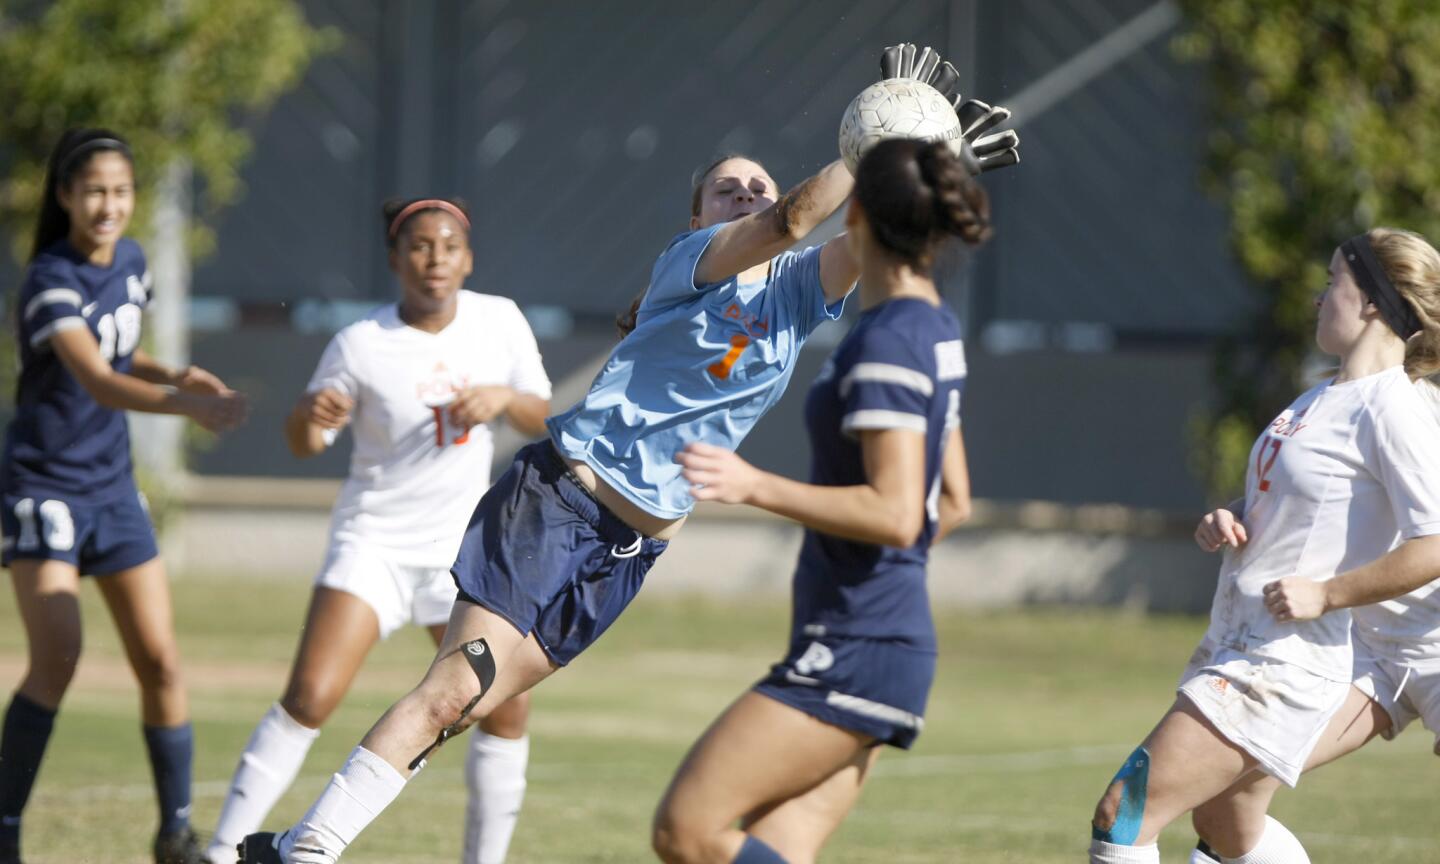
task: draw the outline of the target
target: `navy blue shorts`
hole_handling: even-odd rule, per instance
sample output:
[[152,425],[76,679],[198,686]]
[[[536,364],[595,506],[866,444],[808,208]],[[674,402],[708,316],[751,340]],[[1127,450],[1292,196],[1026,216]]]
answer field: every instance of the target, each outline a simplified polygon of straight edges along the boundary
[[521,448],[509,469],[481,499],[465,533],[452,573],[462,599],[476,603],[507,619],[520,633],[535,635],[540,646],[557,665],[566,665],[602,635],[638,592],[649,569],[668,543],[644,537],[598,502],[575,478],[548,439]]
[[923,727],[923,715],[936,668],[936,652],[899,642],[839,636],[794,639],[787,657],[754,687],[755,691],[795,708],[826,723],[875,738],[879,742],[909,750]]
[[15,560],[58,560],[74,565],[83,575],[107,575],[134,567],[156,558],[159,554],[152,522],[138,490],[109,502],[98,504],[43,494],[31,495],[7,493],[0,497],[0,527],[4,536],[0,563],[7,567]]

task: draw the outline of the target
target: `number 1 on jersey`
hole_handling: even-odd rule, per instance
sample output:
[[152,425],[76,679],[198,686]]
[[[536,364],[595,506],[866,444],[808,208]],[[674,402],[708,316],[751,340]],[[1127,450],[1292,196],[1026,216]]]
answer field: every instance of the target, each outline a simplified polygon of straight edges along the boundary
[[[1258,491],[1263,492],[1269,491],[1271,485],[1269,480],[1268,475],[1274,464],[1279,451],[1284,442],[1279,439],[1272,439],[1261,444],[1257,454],[1256,463],[1258,483]],[[1267,460],[1265,455],[1268,448],[1269,455]]]
[[751,341],[746,334],[736,334],[730,338],[731,347],[723,358],[707,367],[707,371],[716,378],[725,379],[729,377],[732,368]]
[[[437,447],[443,447],[447,445],[446,437],[448,406],[444,405],[431,406],[436,425],[435,439]],[[469,430],[465,429],[456,437],[447,442],[454,445],[462,445],[468,442]]]

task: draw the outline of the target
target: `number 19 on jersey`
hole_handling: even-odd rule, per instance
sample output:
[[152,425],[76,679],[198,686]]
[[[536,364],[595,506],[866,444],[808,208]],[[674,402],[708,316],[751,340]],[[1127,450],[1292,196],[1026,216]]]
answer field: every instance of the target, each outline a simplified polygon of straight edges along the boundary
[[456,426],[449,418],[448,405],[437,405],[432,407],[436,425],[435,434],[435,442],[437,447],[444,447],[448,445],[462,445],[467,443],[469,439],[469,429]]

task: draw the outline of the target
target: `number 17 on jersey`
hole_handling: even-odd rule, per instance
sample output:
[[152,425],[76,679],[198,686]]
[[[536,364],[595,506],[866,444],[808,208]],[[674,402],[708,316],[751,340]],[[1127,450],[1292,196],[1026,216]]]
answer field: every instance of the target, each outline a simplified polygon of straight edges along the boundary
[[435,421],[435,442],[437,447],[444,447],[448,444],[455,445],[462,445],[467,443],[469,439],[469,429],[458,427],[451,421],[449,416],[448,405],[436,405],[431,407]]

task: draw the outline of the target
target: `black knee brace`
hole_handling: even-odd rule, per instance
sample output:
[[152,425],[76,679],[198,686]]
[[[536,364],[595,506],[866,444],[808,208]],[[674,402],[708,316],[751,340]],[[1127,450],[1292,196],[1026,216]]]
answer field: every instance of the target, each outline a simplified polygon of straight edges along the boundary
[[496,666],[492,653],[484,637],[463,644],[458,650],[469,664],[480,685],[480,692],[470,700],[453,723],[441,730],[436,740],[416,757],[409,765],[409,770],[414,771],[423,766],[429,755],[460,730],[461,726],[472,711],[490,689],[496,676]]

